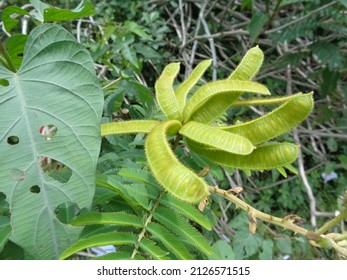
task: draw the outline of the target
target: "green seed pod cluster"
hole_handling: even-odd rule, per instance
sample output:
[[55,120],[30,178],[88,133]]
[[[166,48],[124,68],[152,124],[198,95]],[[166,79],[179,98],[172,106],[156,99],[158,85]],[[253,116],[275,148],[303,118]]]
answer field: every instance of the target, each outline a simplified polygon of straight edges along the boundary
[[[168,136],[182,137],[184,142],[191,151],[220,165],[245,170],[243,171],[277,169],[285,175],[284,167],[292,171],[296,170],[290,165],[297,157],[298,149],[296,145],[290,143],[268,142],[274,138],[290,130],[301,123],[310,113],[313,108],[313,102],[312,93],[305,94],[299,93],[291,96],[262,99],[255,98],[238,100],[243,93],[270,95],[269,90],[263,85],[252,81],[262,65],[263,59],[263,53],[258,46],[249,50],[233,73],[226,79],[208,83],[202,86],[187,100],[189,92],[196,84],[210,65],[212,60],[206,60],[199,63],[190,76],[174,91],[173,84],[179,70],[179,63],[172,63],[166,66],[155,85],[157,103],[167,120],[163,121],[145,120],[131,120],[126,122],[103,124],[101,130],[102,135],[133,133],[147,133],[145,149],[149,167],[157,181],[171,194],[178,198],[193,204],[198,203],[206,198],[209,194],[207,182],[181,163],[176,156],[168,141]],[[264,116],[237,125],[214,126],[212,122],[232,106],[264,105],[280,104],[280,106]]]

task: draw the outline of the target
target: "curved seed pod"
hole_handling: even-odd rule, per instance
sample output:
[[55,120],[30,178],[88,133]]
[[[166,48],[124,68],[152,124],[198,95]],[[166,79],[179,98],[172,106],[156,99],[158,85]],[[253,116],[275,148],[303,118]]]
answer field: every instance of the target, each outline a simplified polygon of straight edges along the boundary
[[264,58],[264,54],[259,47],[259,45],[248,50],[236,69],[234,71],[228,78],[228,79],[239,80],[251,80],[255,77],[259,70],[262,64]]
[[255,148],[252,144],[247,138],[234,134],[223,131],[218,128],[206,125],[198,122],[191,121],[186,124],[180,129],[179,133],[192,140],[198,143],[209,145],[217,149],[236,154],[245,155],[250,154]]
[[[217,118],[224,112],[231,107],[234,101],[243,93],[239,91],[239,95],[229,96],[231,95],[219,95],[211,98],[199,111],[192,115],[191,120],[193,120],[204,123],[209,123]],[[257,46],[248,51],[238,66],[233,73],[229,76],[228,80],[252,80],[259,70],[262,64],[264,56],[260,48]]]
[[292,95],[268,98],[264,99],[265,98],[249,98],[241,100],[238,100],[232,103],[230,107],[252,106],[258,106],[273,105],[282,104],[290,100],[298,95],[302,95],[302,93],[300,92]]
[[129,120],[131,121],[121,122],[117,122],[101,124],[101,136],[113,135],[118,134],[142,133],[149,133],[156,125],[160,123],[159,121],[143,120]]
[[257,147],[250,155],[237,155],[222,151],[213,150],[209,147],[205,147],[200,144],[187,139],[188,146],[191,150],[208,159],[221,165],[246,170],[263,170],[272,169],[288,165],[297,158],[298,150],[298,146],[290,143],[267,143]]
[[171,63],[165,67],[162,73],[156,82],[155,86],[156,96],[159,105],[165,115],[167,119],[171,119],[182,120],[182,115],[179,109],[173,87],[173,82],[178,73],[180,67],[180,63]]
[[171,194],[180,199],[190,203],[198,203],[207,196],[209,195],[208,187],[204,180],[198,176],[188,168],[181,164],[172,151],[166,139],[166,133],[168,129],[172,132],[177,131],[181,128],[181,124],[178,121],[172,120],[170,121],[166,121],[158,125],[148,134],[145,145],[145,149],[150,169],[160,184]]
[[[212,82],[205,85],[200,88],[192,97],[187,103],[184,109],[184,121],[187,122],[192,119],[192,115],[194,114],[194,121],[205,122],[205,119],[211,119],[215,118],[216,110],[219,110],[218,106],[216,108],[209,106],[210,101],[212,97],[220,99],[218,105],[222,105],[226,98],[229,103],[235,100],[244,92],[257,93],[266,95],[270,95],[269,90],[265,86],[258,83],[248,81],[230,80],[219,80],[221,81]],[[222,113],[224,111],[219,111],[218,116]],[[215,106],[214,102],[212,106]]]
[[262,143],[286,132],[298,125],[309,115],[313,108],[313,102],[312,93],[304,94],[297,95],[276,109],[266,115],[251,121],[242,124],[224,127],[220,128],[226,131],[241,135],[247,138],[255,145]]
[[210,65],[211,65],[212,59],[208,60],[205,60],[199,63],[192,72],[189,76],[175,91],[175,93],[180,111],[182,112],[186,102],[187,95],[191,89],[199,80],[205,72]]

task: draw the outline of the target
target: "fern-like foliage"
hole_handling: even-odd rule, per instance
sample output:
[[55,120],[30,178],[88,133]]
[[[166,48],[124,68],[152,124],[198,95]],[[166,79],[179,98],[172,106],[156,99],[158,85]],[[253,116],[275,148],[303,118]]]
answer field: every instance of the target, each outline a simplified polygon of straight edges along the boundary
[[[164,191],[154,178],[149,170],[143,169],[135,163],[125,163],[123,158],[111,162],[118,174],[108,175],[99,175],[96,182],[98,189],[94,207],[99,212],[93,211],[77,216],[70,224],[74,226],[85,226],[80,240],[61,255],[61,259],[67,258],[80,251],[95,247],[107,245],[114,245],[117,251],[93,259],[151,259],[158,260],[181,259],[205,259],[214,255],[209,240],[203,236],[203,230],[212,230],[212,223],[206,215],[190,204],[176,198]],[[99,195],[103,197],[108,195],[110,203],[102,206],[97,203]],[[144,159],[144,155],[137,158],[140,162]],[[107,164],[105,161],[101,161],[101,165]]]

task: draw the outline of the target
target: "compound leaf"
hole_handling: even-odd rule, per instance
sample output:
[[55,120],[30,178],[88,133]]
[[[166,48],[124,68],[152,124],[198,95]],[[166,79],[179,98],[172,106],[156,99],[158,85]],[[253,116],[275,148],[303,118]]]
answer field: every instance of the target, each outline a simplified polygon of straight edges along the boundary
[[168,207],[182,214],[187,217],[191,220],[197,223],[209,231],[212,230],[212,226],[210,221],[209,220],[206,215],[205,215],[195,207],[192,205],[180,200],[175,198],[174,196],[167,194],[163,196],[161,200],[161,204],[163,204]]
[[145,238],[143,238],[140,243],[140,248],[147,252],[149,254],[155,259],[160,260],[165,260],[169,259],[167,256],[168,254],[169,253],[163,250],[153,241],[149,239]]
[[131,233],[117,232],[112,232],[106,233],[96,235],[80,240],[66,250],[60,255],[59,259],[65,259],[74,254],[84,249],[93,247],[109,245],[119,245],[134,244],[136,240],[137,236]]
[[182,243],[177,241],[177,237],[173,234],[167,229],[163,226],[157,223],[153,222],[149,224],[147,228],[150,233],[156,238],[161,241],[168,250],[176,255],[179,259],[186,260],[192,260],[193,258],[192,256],[187,249]]
[[164,225],[179,236],[186,242],[192,245],[197,249],[207,255],[212,255],[213,251],[206,239],[192,226],[180,215],[174,212],[173,212],[166,208],[158,207],[155,212],[154,216],[160,223]]
[[71,225],[76,226],[81,226],[97,224],[111,224],[115,225],[128,226],[141,227],[144,225],[143,224],[140,218],[132,214],[130,214],[122,212],[111,212],[107,213],[103,212],[102,213],[98,212],[89,212],[76,217],[71,223]]

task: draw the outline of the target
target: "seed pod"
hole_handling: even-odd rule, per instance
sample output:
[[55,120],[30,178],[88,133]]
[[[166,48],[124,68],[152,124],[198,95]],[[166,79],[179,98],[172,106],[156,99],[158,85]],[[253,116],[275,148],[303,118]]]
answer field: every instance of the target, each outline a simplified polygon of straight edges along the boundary
[[191,203],[198,203],[209,195],[208,188],[204,180],[196,175],[193,171],[181,164],[171,149],[166,139],[169,130],[169,134],[174,134],[181,128],[181,124],[178,121],[172,120],[170,121],[166,121],[158,125],[149,133],[145,144],[146,154],[150,169],[159,183],[171,194],[184,201]]
[[255,147],[252,144],[247,138],[240,136],[236,134],[226,132],[218,128],[206,125],[198,122],[191,121],[186,124],[180,129],[179,133],[192,140],[199,143],[206,144],[217,149],[236,154],[245,155],[251,153]]
[[246,170],[267,170],[287,165],[294,161],[297,157],[298,150],[298,146],[290,143],[275,143],[277,142],[268,143],[258,146],[250,155],[238,155],[218,150],[210,146],[203,145],[188,139],[186,141],[190,149],[200,155],[218,164],[225,166]]
[[199,63],[192,72],[189,76],[175,91],[175,93],[179,107],[180,111],[183,111],[186,101],[187,95],[191,89],[199,80],[211,64],[212,60],[211,59],[209,60],[205,60]]
[[159,105],[165,115],[167,119],[173,119],[181,121],[182,119],[182,115],[179,109],[178,104],[173,87],[173,82],[179,71],[180,66],[179,63],[171,63],[165,67],[162,73],[156,82],[155,86],[156,96]]
[[[219,81],[209,83],[201,87],[191,98],[187,103],[184,109],[184,121],[187,122],[193,120],[204,123],[208,123],[217,116],[217,117],[226,110],[224,103],[229,104],[236,100],[243,92],[256,93],[266,95],[270,95],[269,90],[265,86],[255,82],[234,80],[221,80]],[[217,103],[210,101],[217,99]]]
[[296,95],[284,104],[266,115],[242,124],[224,127],[222,129],[229,132],[241,135],[247,138],[255,145],[262,143],[280,135],[290,130],[299,124],[309,115],[313,108],[313,102],[312,93],[304,94]]
[[143,120],[129,120],[131,121],[121,122],[115,122],[111,123],[101,124],[101,134],[102,136],[122,134],[137,133],[149,133],[158,123],[159,125],[159,121]]

